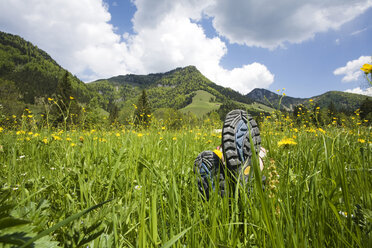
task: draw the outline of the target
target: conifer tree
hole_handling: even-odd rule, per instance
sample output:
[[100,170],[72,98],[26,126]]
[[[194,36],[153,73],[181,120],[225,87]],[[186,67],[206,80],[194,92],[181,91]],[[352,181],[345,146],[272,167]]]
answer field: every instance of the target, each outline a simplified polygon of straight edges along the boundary
[[54,123],[55,126],[59,123],[64,123],[66,129],[67,124],[77,123],[80,115],[81,111],[80,107],[76,100],[73,96],[73,91],[71,81],[69,77],[69,72],[65,71],[64,75],[58,82],[56,92],[57,95],[55,105],[53,105],[51,112],[51,119]]
[[136,107],[135,114],[135,119],[134,124],[137,126],[141,126],[145,127],[149,125],[151,118],[151,110],[147,95],[145,90],[143,90],[141,95],[138,100]]

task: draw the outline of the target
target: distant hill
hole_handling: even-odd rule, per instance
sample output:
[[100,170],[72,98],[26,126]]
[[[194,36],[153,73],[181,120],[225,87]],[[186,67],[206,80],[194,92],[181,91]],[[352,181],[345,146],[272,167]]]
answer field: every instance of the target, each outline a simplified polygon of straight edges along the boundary
[[229,88],[225,88],[212,82],[199,72],[195,66],[186,66],[188,67],[174,69],[168,72],[145,75],[123,75],[105,79],[98,80],[88,84],[88,88],[101,94],[107,101],[116,103],[121,107],[129,106],[135,102],[142,89],[146,89],[147,94],[151,103],[152,109],[167,108],[173,108],[181,110],[184,112],[191,112],[199,116],[214,110],[217,110],[220,105],[229,100],[236,102],[238,106],[253,105],[253,101],[241,94]]
[[[56,92],[57,84],[64,74],[66,70],[63,68],[45,52],[19,36],[6,33],[0,31],[0,85],[7,88],[12,87],[18,96],[18,100],[27,104],[34,104],[38,98],[46,97],[50,97]],[[95,93],[88,90],[86,84],[81,81],[70,73],[70,78],[75,98],[83,102],[88,102]]]
[[[110,108],[122,110],[126,113],[136,103],[141,91],[145,88],[153,110],[167,108],[173,108],[185,113],[190,112],[198,116],[202,116],[212,111],[217,111],[222,117],[230,108],[245,108],[253,114],[257,114],[261,112],[271,112],[274,108],[278,108],[278,103],[281,96],[265,89],[255,89],[247,95],[243,95],[234,90],[217,85],[201,74],[195,66],[189,66],[182,68],[177,68],[168,72],[143,75],[120,75],[106,79],[102,79],[86,84],[69,72],[73,95],[80,103],[87,103],[96,98],[93,102],[100,104],[105,110],[110,112]],[[19,36],[0,32],[0,104],[9,108],[16,106],[38,105],[41,99],[53,96],[56,92],[58,83],[66,71],[45,52]],[[334,91],[311,98],[321,107],[327,107],[333,102],[336,108],[353,112],[367,96]],[[282,98],[281,108],[290,111],[298,104],[308,104],[310,98],[297,98],[286,96]]]
[[[268,106],[272,106],[271,105],[277,109],[278,107],[279,101],[282,96],[282,95],[277,94],[265,89],[256,88],[246,95],[246,97],[247,97],[254,101],[261,103]],[[301,104],[302,104],[308,99],[304,98],[297,98],[286,96],[285,95],[282,99],[281,104],[281,108],[282,108],[289,111],[293,110],[294,106]]]
[[[288,111],[292,111],[296,105],[302,104],[309,105],[311,99],[313,100],[313,104],[317,104],[320,108],[326,108],[333,102],[337,110],[341,110],[347,112],[352,112],[359,108],[362,102],[367,98],[372,98],[364,95],[355,94],[337,91],[330,91],[321,95],[308,98],[296,98],[288,96],[284,96],[281,101],[281,108]],[[249,98],[254,101],[270,106],[272,105],[276,108],[278,108],[280,97],[281,99],[282,95],[277,94],[265,89],[260,89],[256,88],[245,96]]]

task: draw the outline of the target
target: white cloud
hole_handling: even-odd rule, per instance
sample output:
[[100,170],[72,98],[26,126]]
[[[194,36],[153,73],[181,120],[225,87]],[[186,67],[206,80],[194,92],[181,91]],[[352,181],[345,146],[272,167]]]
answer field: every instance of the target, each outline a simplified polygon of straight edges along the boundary
[[371,57],[369,56],[362,56],[357,59],[347,62],[345,66],[338,68],[333,71],[334,75],[344,75],[342,79],[342,82],[353,82],[358,81],[359,78],[363,75],[363,71],[359,69],[366,63],[370,63],[371,61]]
[[0,29],[4,31],[19,35],[35,44],[42,49],[46,51],[60,64],[84,80],[88,80],[128,72],[125,61],[126,45],[120,42],[120,36],[113,33],[113,27],[109,22],[111,17],[107,10],[107,6],[100,0],[62,0],[50,1],[30,0],[26,1],[16,0],[6,0],[0,2]]
[[338,29],[340,26],[361,14],[367,9],[372,6],[372,0],[309,0],[305,1],[291,0],[283,0],[279,1],[267,0],[254,1],[240,0],[231,1],[221,0],[215,0],[215,3],[206,9],[206,13],[214,18],[213,24],[219,34],[225,36],[230,42],[273,49],[279,46],[284,46],[286,42],[293,43],[300,43],[306,40],[313,38],[316,33],[323,32],[333,29]]
[[345,90],[345,92],[358,94],[366,95],[367,96],[371,96],[372,98],[372,87],[370,87],[366,89],[364,89],[364,90],[359,87],[356,87],[358,88],[350,89]]
[[226,70],[219,65],[221,59],[227,52],[226,44],[217,37],[213,38],[206,37],[203,28],[191,20],[199,20],[203,15],[202,11],[210,2],[206,1],[202,4],[195,0],[170,1],[166,0],[160,1],[138,0],[133,2],[138,9],[132,20],[135,34],[128,34],[118,35],[114,33],[115,29],[109,22],[111,17],[108,11],[108,6],[100,0],[83,0],[79,1],[69,0],[48,1],[30,0],[26,2],[18,0],[8,0],[0,2],[0,28],[5,31],[18,34],[45,50],[63,66],[84,80],[89,81],[99,78],[128,73],[146,73],[166,71],[182,66],[194,65],[205,75],[214,82],[230,87],[243,93],[247,93],[256,86],[267,87],[272,83],[274,77],[264,65],[255,63],[230,70]]
[[206,36],[203,28],[195,22],[207,16],[212,17],[214,26],[219,34],[226,37],[229,41],[247,45],[274,48],[288,42],[297,43],[313,37],[315,33],[339,28],[342,24],[362,13],[372,4],[372,0],[355,0],[351,3],[347,0],[323,0],[299,1],[295,0],[273,1],[266,0],[254,1],[236,0],[232,5],[230,1],[216,0],[199,1],[195,0],[132,0],[138,9],[132,19],[134,34],[115,34],[116,28],[109,24],[111,18],[107,4],[100,0],[27,0],[1,0],[0,5],[0,30],[20,35],[46,51],[60,64],[85,81],[122,74],[133,73],[147,74],[153,72],[167,71],[181,66],[194,65],[205,75],[216,83],[246,93],[256,87],[266,88],[274,81],[274,76],[265,65],[256,62],[227,70],[220,65],[220,60],[228,53],[226,44],[218,37],[210,38]]
[[[131,54],[138,59],[137,65],[132,68],[138,69],[137,73],[141,73],[149,71],[166,71],[181,66],[190,65],[194,65],[207,77],[213,81],[223,86],[230,87],[243,93],[248,93],[256,86],[267,87],[273,82],[274,76],[263,64],[255,63],[230,70],[226,70],[219,65],[221,59],[227,52],[226,44],[218,38],[207,38],[202,27],[195,23],[190,21],[188,13],[191,13],[191,7],[173,4],[173,11],[164,16],[155,23],[148,23],[138,20],[139,14],[133,19],[138,33],[129,37],[128,40]],[[138,12],[141,13],[141,8]]]
[[357,35],[361,33],[366,31],[368,28],[364,28],[359,30],[358,30],[351,33],[350,35],[352,36]]

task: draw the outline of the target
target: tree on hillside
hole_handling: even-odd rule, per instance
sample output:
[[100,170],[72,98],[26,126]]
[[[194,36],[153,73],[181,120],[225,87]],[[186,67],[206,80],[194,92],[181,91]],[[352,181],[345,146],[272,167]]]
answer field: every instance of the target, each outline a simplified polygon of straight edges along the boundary
[[112,101],[110,101],[108,105],[109,119],[110,123],[113,123],[117,121],[119,114],[119,109],[117,105]]
[[75,98],[73,97],[73,93],[71,81],[69,77],[69,73],[66,71],[60,80],[58,81],[56,93],[57,94],[55,103],[52,108],[51,113],[51,119],[54,123],[55,126],[59,123],[64,123],[66,129],[66,124],[76,124],[80,118],[81,109]]
[[363,119],[368,120],[368,122],[372,121],[372,98],[366,98],[362,103],[360,107],[360,118]]
[[19,101],[19,98],[20,94],[18,90],[13,81],[4,80],[0,78],[0,119],[2,119],[1,116],[4,115],[4,118],[8,117],[12,115],[20,116],[22,114],[24,107],[25,107],[23,103]]
[[134,119],[135,117],[134,124],[137,126],[148,126],[150,122],[151,118],[151,110],[148,98],[145,90],[142,90],[142,93],[138,100],[136,107],[135,114]]
[[58,96],[59,96],[61,101],[63,101],[64,104],[67,105],[69,104],[71,99],[69,98],[73,95],[71,82],[69,78],[69,74],[66,70],[61,80],[59,80],[57,86],[57,90],[56,92]]

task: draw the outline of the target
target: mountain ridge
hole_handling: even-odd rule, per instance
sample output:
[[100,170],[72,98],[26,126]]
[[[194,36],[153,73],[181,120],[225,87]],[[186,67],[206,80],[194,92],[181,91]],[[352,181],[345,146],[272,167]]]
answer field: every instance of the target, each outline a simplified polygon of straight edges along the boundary
[[[125,75],[119,75],[105,79],[101,79],[88,83],[84,83],[74,75],[68,73],[72,84],[74,97],[80,102],[87,104],[95,97],[102,107],[108,111],[109,106],[116,105],[120,108],[131,108],[144,88],[147,92],[154,110],[161,108],[188,109],[194,109],[195,106],[187,108],[192,102],[194,97],[198,94],[207,95],[212,97],[205,97],[206,101],[216,104],[205,104],[211,106],[211,112],[217,106],[233,108],[246,108],[253,112],[258,113],[263,111],[269,112],[279,107],[279,101],[282,96],[265,89],[254,89],[250,93],[243,95],[235,90],[218,85],[207,78],[195,67],[191,65],[184,67],[179,67],[167,72],[144,75],[129,74]],[[25,104],[37,104],[40,99],[54,96],[56,92],[57,84],[67,70],[61,67],[50,55],[19,36],[6,33],[0,31],[0,88],[12,91],[8,95]],[[321,107],[326,107],[333,102],[337,102],[337,107],[354,111],[367,96],[336,91],[331,91],[311,98]],[[297,104],[306,104],[310,98],[298,98],[286,96],[281,99],[281,109],[291,111]],[[199,106],[204,102],[197,101]],[[259,106],[257,103],[264,104]],[[261,107],[264,105],[269,107]]]

